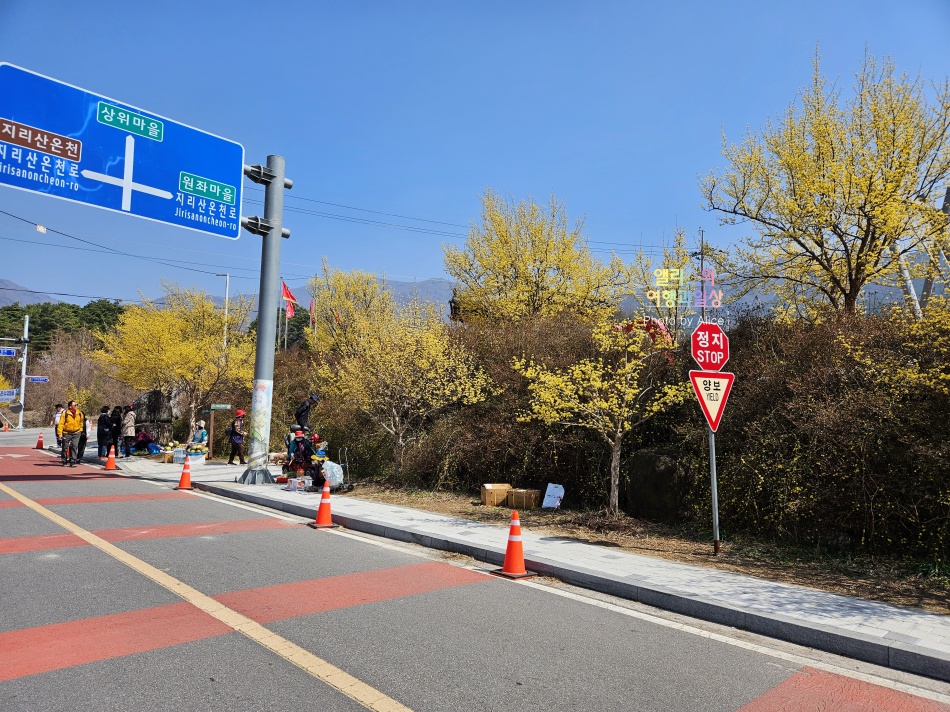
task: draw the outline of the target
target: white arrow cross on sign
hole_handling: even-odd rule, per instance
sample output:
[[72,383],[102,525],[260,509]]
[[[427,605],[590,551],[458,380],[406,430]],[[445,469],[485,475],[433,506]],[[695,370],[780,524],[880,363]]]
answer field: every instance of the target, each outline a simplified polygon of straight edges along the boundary
[[126,139],[125,145],[124,174],[122,178],[115,177],[89,170],[83,170],[80,174],[89,179],[122,187],[122,211],[131,211],[132,191],[138,191],[166,199],[172,199],[173,194],[167,191],[133,182],[134,142],[133,136],[129,135]]

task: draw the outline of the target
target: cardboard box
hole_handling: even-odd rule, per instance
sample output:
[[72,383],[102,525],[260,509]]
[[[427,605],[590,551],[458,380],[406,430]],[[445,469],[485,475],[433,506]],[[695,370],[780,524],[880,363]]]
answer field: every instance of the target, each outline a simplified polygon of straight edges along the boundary
[[512,489],[510,484],[483,484],[481,488],[481,501],[483,505],[490,506],[497,506],[505,504],[508,492]]
[[514,509],[528,509],[539,508],[541,501],[541,494],[540,490],[526,489],[510,489],[507,493],[506,501],[508,506]]

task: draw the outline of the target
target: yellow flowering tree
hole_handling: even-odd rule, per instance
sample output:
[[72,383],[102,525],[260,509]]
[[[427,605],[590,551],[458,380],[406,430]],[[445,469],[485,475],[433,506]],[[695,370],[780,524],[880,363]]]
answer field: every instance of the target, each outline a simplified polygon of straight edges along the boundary
[[324,258],[321,272],[310,280],[307,287],[314,304],[313,319],[314,323],[306,333],[306,341],[311,351],[323,354],[344,353],[350,350],[359,338],[362,323],[370,323],[378,319],[385,319],[394,307],[391,294],[375,274],[355,270],[347,272],[332,268]]
[[594,328],[592,337],[593,355],[562,369],[550,369],[539,363],[523,359],[514,361],[513,368],[529,380],[530,401],[529,412],[521,417],[526,420],[536,419],[545,423],[590,429],[601,437],[611,451],[609,509],[612,514],[619,513],[619,481],[622,446],[626,435],[651,418],[687,400],[691,392],[690,384],[667,381],[672,353],[661,338],[654,344],[646,333],[633,322],[621,325],[603,322]]
[[607,266],[594,258],[584,241],[582,220],[570,226],[563,203],[552,196],[546,207],[525,199],[516,203],[489,190],[483,198],[481,224],[471,226],[464,248],[444,247],[446,272],[456,280],[457,288],[455,297],[461,318],[479,318],[494,321],[553,315],[566,311],[588,316],[601,315],[614,309],[625,291],[627,280],[623,264],[615,256]]
[[849,99],[822,75],[816,56],[812,82],[800,94],[800,106],[791,106],[783,115],[737,145],[723,145],[728,168],[705,178],[702,188],[708,209],[719,212],[725,225],[749,221],[756,232],[722,265],[728,272],[778,296],[792,312],[809,313],[817,303],[853,315],[864,287],[871,283],[900,285],[909,296],[909,276],[926,265],[912,256],[922,251],[935,254],[948,220],[936,204],[950,178],[950,83],[945,80],[935,87],[930,100],[924,81],[897,74],[891,59],[880,63],[868,55],[857,74]]
[[401,473],[405,447],[420,435],[425,424],[441,412],[453,406],[474,404],[484,399],[489,386],[487,376],[453,338],[440,313],[434,307],[413,301],[406,306],[374,311],[371,315],[355,315],[346,351],[340,355],[326,359],[317,374],[323,390],[361,412],[392,438],[397,475]]
[[[5,376],[0,375],[0,390],[11,390],[14,388],[10,381],[4,377]],[[9,402],[3,401],[5,402],[0,402],[0,407],[4,407],[9,406]]]
[[883,345],[872,346],[873,339],[869,336],[863,339],[852,337],[850,341],[842,340],[846,349],[868,379],[879,387],[889,400],[922,394],[936,394],[950,397],[950,301],[941,297],[932,299],[926,313],[918,320],[908,320],[905,314],[893,311],[886,315],[884,325],[891,338]]
[[[226,323],[223,309],[217,308],[206,293],[191,289],[182,289],[172,283],[165,283],[165,297],[160,302],[144,301],[142,305],[131,305],[123,311],[114,330],[97,334],[101,345],[91,353],[92,358],[117,380],[140,390],[156,389],[179,398],[189,416],[192,431],[198,408],[237,385],[250,387],[253,376],[255,345],[254,335],[243,330],[252,309],[251,301],[241,298],[231,300]],[[227,349],[223,344],[224,328],[228,327]]]

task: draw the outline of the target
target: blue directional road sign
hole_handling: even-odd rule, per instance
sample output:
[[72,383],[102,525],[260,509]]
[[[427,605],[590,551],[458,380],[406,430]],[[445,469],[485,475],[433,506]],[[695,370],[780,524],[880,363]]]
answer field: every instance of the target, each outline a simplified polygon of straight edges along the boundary
[[28,376],[27,380],[31,383],[49,383],[49,377],[36,376]]
[[0,63],[0,184],[233,239],[239,238],[244,151],[242,145],[129,105],[6,63]]
[[0,348],[0,357],[14,357],[18,354],[15,348]]

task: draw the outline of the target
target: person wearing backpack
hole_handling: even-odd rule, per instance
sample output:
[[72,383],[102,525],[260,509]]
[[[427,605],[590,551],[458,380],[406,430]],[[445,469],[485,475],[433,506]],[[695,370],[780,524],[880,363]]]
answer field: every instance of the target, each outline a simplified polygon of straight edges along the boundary
[[86,421],[84,414],[78,409],[76,401],[70,400],[57,425],[56,436],[62,441],[61,458],[63,466],[75,467],[79,459],[78,454],[80,439],[85,433]]
[[228,430],[229,441],[231,444],[231,450],[228,465],[234,465],[235,454],[239,456],[240,465],[246,465],[243,445],[246,434],[244,427],[244,420],[245,412],[240,409],[236,411],[236,416]]

